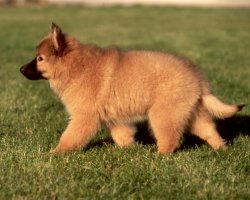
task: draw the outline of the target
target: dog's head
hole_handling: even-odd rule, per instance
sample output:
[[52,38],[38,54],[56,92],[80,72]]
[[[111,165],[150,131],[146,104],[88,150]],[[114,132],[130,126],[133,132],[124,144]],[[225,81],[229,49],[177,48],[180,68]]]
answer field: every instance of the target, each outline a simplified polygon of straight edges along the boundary
[[66,44],[66,37],[67,37],[62,31],[59,26],[53,23],[52,23],[50,32],[49,33],[40,43],[37,47],[36,50],[36,57],[30,62],[24,65],[20,68],[21,73],[27,78],[31,80],[47,79],[51,79],[54,78],[56,71],[56,64],[59,60],[65,53],[67,45]]

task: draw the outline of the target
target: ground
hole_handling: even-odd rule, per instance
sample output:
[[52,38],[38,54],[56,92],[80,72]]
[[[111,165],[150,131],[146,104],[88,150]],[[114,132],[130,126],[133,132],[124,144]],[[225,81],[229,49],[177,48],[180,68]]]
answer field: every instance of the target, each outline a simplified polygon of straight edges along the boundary
[[[75,199],[79,198],[88,199],[249,199],[250,163],[250,110],[248,106],[236,117],[218,122],[218,129],[221,134],[228,142],[228,149],[215,151],[195,138],[185,137],[179,150],[170,156],[159,155],[156,151],[156,145],[149,140],[139,135],[137,144],[130,148],[121,149],[113,143],[107,130],[103,129],[87,148],[79,151],[75,151],[62,156],[50,154],[49,150],[55,146],[68,121],[67,114],[57,97],[53,93],[45,81],[28,81],[19,73],[19,67],[31,59],[35,54],[35,47],[41,38],[47,33],[51,21],[55,21],[67,32],[75,36],[81,41],[87,43],[95,43],[101,46],[118,45],[122,50],[135,49],[147,49],[173,52],[189,58],[199,65],[201,69],[211,83],[214,93],[224,101],[234,103],[248,103],[250,98],[250,58],[249,54],[250,46],[250,11],[246,9],[225,9],[158,7],[145,7],[137,6],[125,8],[121,7],[95,8],[69,6],[60,8],[54,7],[31,7],[23,8],[0,7],[0,147],[0,199]],[[140,133],[146,133],[145,128],[140,125]]]

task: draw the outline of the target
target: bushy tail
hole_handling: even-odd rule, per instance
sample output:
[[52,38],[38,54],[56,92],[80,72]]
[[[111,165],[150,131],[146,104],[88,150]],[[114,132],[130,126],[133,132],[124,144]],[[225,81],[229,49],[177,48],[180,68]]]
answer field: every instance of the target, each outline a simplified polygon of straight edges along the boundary
[[220,119],[227,118],[232,116],[241,110],[245,106],[244,104],[238,105],[230,105],[226,104],[221,101],[216,97],[211,94],[207,94],[209,95],[204,95],[202,98],[202,103],[204,106],[212,116],[213,116]]

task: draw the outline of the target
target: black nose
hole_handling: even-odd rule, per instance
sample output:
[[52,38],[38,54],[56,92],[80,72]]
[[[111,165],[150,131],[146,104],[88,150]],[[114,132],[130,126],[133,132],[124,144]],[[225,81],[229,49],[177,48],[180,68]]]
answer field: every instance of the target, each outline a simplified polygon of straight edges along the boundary
[[20,68],[20,71],[23,75],[25,71],[25,67],[27,66],[23,66]]

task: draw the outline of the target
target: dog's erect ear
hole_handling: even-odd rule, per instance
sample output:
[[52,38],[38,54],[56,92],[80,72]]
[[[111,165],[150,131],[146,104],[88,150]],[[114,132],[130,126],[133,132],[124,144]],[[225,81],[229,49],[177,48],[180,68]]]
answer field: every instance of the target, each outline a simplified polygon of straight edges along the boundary
[[59,55],[63,53],[63,49],[64,50],[66,45],[65,36],[62,32],[61,28],[59,26],[52,22],[51,26],[51,30],[50,31],[51,37],[53,44],[54,47],[56,51]]

